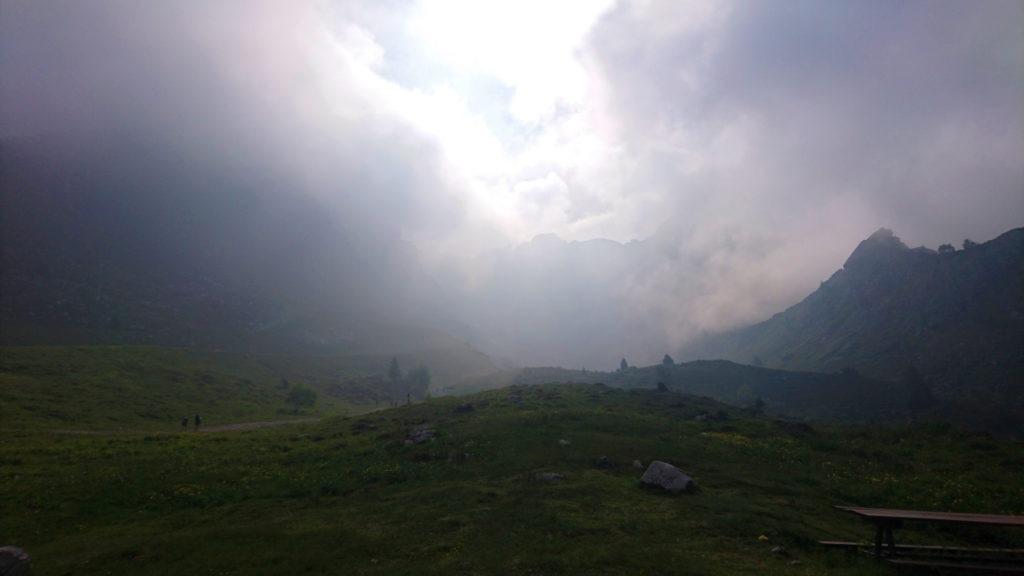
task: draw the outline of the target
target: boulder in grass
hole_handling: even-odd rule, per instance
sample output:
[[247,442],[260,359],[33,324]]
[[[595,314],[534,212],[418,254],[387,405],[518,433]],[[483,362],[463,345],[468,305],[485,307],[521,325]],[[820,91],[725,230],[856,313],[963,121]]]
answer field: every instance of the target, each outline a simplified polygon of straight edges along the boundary
[[0,548],[0,576],[27,576],[31,575],[30,556],[23,550],[13,546],[4,546]]
[[691,477],[678,468],[665,462],[659,461],[653,461],[641,477],[641,483],[646,486],[660,488],[672,493],[688,492],[692,492],[696,490],[697,486]]
[[432,440],[435,436],[435,432],[431,426],[425,424],[414,428],[407,436],[404,444],[418,444]]

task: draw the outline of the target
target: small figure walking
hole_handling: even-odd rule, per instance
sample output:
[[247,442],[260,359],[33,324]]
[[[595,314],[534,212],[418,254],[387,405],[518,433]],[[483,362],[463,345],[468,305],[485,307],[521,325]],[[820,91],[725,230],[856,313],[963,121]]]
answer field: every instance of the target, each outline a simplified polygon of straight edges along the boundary
[[186,416],[187,417],[182,417],[181,422],[181,426],[183,431],[187,429],[189,421],[188,417]]
[[200,426],[202,421],[200,415],[196,414],[194,418],[195,429],[198,430]]

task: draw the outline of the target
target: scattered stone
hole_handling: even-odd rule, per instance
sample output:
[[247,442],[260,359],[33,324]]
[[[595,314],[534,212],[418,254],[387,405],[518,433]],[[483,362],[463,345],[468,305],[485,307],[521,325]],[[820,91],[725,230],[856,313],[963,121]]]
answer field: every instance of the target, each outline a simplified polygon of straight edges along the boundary
[[771,553],[784,556],[788,554],[787,550],[782,546],[777,545],[777,546],[772,547],[770,551]]
[[475,409],[472,403],[464,403],[459,405],[455,409],[455,413],[464,413],[473,412]]
[[607,456],[601,456],[596,459],[594,463],[597,468],[606,469],[612,468],[613,465]]
[[30,557],[25,551],[20,548],[12,546],[4,546],[0,548],[0,576],[29,576],[31,573]]
[[670,464],[660,461],[653,461],[648,467],[641,478],[641,483],[648,486],[661,488],[672,493],[687,492],[693,492],[697,487],[692,478],[676,467]]
[[571,443],[569,440],[565,439],[559,439],[558,443],[562,446],[567,446],[571,444]]
[[693,419],[694,421],[703,422],[708,421],[710,418],[708,414],[706,413],[701,413],[696,415]]
[[351,428],[353,433],[358,434],[368,431],[377,429],[377,426],[371,422],[367,420],[359,420],[353,424]]
[[419,444],[431,440],[435,437],[435,433],[433,429],[430,425],[425,424],[416,427],[411,430],[407,436],[404,444]]
[[634,460],[632,463],[633,468],[642,470],[644,467],[641,461],[639,460]]
[[550,482],[560,481],[564,479],[564,475],[558,473],[550,472],[545,472],[543,473],[539,473],[536,475],[536,479],[541,481]]
[[788,562],[788,565],[792,566],[796,566],[802,564],[801,560],[797,559],[793,559]]

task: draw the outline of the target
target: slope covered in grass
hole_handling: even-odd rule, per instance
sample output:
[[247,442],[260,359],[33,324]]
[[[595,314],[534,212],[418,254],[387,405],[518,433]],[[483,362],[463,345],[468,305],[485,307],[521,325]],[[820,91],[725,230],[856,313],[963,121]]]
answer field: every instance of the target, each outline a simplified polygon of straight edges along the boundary
[[[134,347],[8,347],[0,350],[0,426],[6,429],[60,428],[82,430],[132,429],[175,429],[180,418],[200,413],[209,425],[283,417],[280,413],[290,411],[285,402],[287,391],[281,386],[280,375],[240,355],[205,353],[178,349]],[[331,404],[328,398],[324,404],[326,410]]]
[[904,421],[915,414],[915,391],[902,384],[867,378],[853,371],[838,373],[820,373],[789,371],[750,366],[720,360],[700,361],[664,364],[607,372],[553,368],[525,368],[515,374],[513,381],[518,384],[537,384],[547,382],[572,382],[601,383],[623,388],[655,388],[660,382],[673,391],[709,397],[734,406],[754,406],[760,401],[768,413],[803,419],[853,422]]
[[[293,417],[293,408],[286,402],[290,386],[302,384],[319,393],[314,413],[321,415],[359,412],[412,398],[422,398],[428,391],[403,381],[391,382],[385,377],[392,355],[378,354],[338,355],[253,354],[139,346],[41,346],[37,347],[0,347],[0,429],[25,428],[57,428],[81,430],[142,429],[175,429],[181,417],[200,413],[209,425]],[[433,375],[432,386],[441,387],[468,374],[492,370],[487,357],[467,347],[460,350],[445,349],[410,352],[396,355],[405,370],[418,366],[427,366]]]
[[[890,570],[869,560],[820,550],[815,539],[865,539],[870,528],[830,508],[835,503],[1012,513],[1024,512],[1024,487],[1017,476],[1024,463],[1021,445],[935,426],[881,429],[810,427],[750,415],[708,400],[667,392],[613,389],[595,385],[544,385],[501,389],[466,397],[436,399],[396,409],[279,429],[217,434],[74,436],[24,432],[0,443],[0,536],[34,554],[37,574],[270,574],[293,573],[380,574],[889,574]],[[673,462],[694,476],[702,490],[673,498],[639,488],[632,460]],[[1014,532],[901,530],[903,541],[1024,545]],[[409,430],[427,424],[437,437],[421,444],[405,443]],[[563,474],[562,480],[541,481],[538,473]],[[773,546],[785,546],[787,554],[771,553]],[[594,464],[603,455],[611,467]],[[468,401],[473,410],[456,409]]]

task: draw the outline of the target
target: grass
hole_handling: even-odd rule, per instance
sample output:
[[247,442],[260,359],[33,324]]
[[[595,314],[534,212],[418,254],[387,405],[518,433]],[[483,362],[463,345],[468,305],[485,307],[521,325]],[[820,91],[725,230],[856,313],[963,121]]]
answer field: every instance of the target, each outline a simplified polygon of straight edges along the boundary
[[[288,391],[282,380],[311,387],[318,393],[316,415],[356,414],[388,403],[389,397],[405,401],[405,392],[399,389],[387,394],[373,387],[369,376],[386,373],[390,355],[326,355],[246,354],[175,348],[131,346],[28,346],[20,347],[0,347],[0,431],[21,429],[128,430],[176,430],[182,417],[200,414],[208,425],[288,418],[296,416],[286,401]],[[437,350],[398,355],[406,369],[421,365],[430,366],[437,387],[489,368],[485,357],[469,349]]]
[[[209,425],[261,420],[288,418],[292,410],[285,401],[287,390],[281,386],[281,373],[244,355],[191,351],[183,348],[106,347],[0,347],[0,428],[6,431],[21,429],[130,430],[175,430],[181,418],[199,413]],[[321,393],[320,412],[334,414],[349,408],[344,399]]]
[[[214,434],[136,434],[77,436],[26,430],[6,435],[0,445],[0,541],[25,547],[33,556],[36,574],[454,574],[889,574],[891,570],[868,559],[820,549],[816,539],[867,539],[872,530],[854,517],[830,509],[837,503],[1018,514],[1024,510],[1024,453],[1020,445],[935,425],[879,429],[795,425],[759,417],[700,398],[649,391],[612,389],[595,385],[518,386],[521,404],[509,400],[510,388],[459,398],[440,398],[396,409],[274,429]],[[672,497],[639,488],[633,461],[669,460],[693,475],[702,488],[697,494]],[[1022,545],[1022,535],[1009,531],[924,528],[900,531],[902,541]],[[432,425],[438,437],[424,444],[406,445],[406,433],[423,422]],[[695,420],[695,415],[722,410],[727,420]],[[544,482],[535,478],[541,471],[564,474],[562,481]],[[594,466],[600,455],[612,461],[611,469]],[[454,410],[465,401],[475,409],[464,413]],[[787,555],[771,553],[773,546],[785,546]]]

